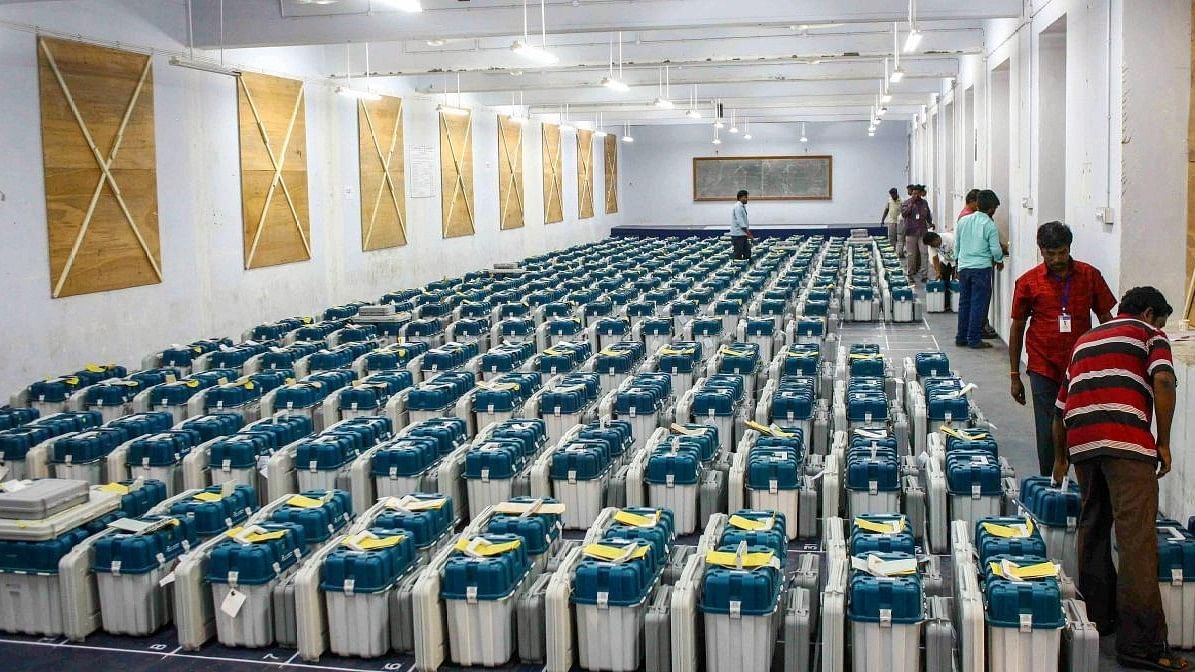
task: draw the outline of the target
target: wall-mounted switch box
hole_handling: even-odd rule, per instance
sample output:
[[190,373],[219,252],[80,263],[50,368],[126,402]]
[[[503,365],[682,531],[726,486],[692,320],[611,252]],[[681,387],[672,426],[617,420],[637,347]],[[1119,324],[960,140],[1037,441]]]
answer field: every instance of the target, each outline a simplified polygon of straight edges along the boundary
[[1098,223],[1106,225],[1111,225],[1115,223],[1115,210],[1111,207],[1098,207],[1096,210],[1096,219]]
[[1031,211],[1034,209],[1034,203],[1031,197],[1023,197],[1021,200],[1021,205],[1023,209]]

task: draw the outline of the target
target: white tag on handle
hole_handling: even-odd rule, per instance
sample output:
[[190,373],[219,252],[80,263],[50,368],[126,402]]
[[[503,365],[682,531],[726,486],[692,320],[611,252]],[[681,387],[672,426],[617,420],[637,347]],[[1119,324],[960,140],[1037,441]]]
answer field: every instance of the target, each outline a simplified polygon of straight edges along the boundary
[[228,615],[231,618],[235,618],[243,606],[247,596],[234,588],[230,590],[220,606],[221,611]]

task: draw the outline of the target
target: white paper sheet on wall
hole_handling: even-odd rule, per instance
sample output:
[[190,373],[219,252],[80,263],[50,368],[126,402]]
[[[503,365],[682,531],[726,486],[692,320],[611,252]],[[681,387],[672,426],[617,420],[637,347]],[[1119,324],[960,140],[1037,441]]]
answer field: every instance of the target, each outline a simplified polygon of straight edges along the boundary
[[436,196],[435,183],[438,175],[437,156],[434,146],[428,145],[411,145],[408,150],[407,165],[407,180],[408,198],[427,198]]

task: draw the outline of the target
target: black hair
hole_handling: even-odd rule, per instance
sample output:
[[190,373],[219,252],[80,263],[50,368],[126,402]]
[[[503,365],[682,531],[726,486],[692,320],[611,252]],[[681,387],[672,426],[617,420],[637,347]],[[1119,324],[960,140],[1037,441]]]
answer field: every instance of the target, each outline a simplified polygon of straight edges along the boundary
[[736,198],[741,198],[745,196],[749,196],[749,192],[747,190],[743,189],[738,191]]
[[965,198],[965,202],[969,203],[972,202],[976,202],[980,193],[980,189],[972,189],[967,192]]
[[906,190],[915,189],[918,185],[910,183],[911,184],[906,185]]
[[977,197],[977,209],[982,212],[987,212],[994,209],[1000,205],[1000,200],[994,191],[986,189],[980,191]]
[[932,231],[927,231],[922,238],[922,243],[930,247],[935,241],[940,240],[940,236],[936,233]]
[[1055,249],[1063,247],[1069,247],[1073,241],[1073,234],[1070,228],[1064,224],[1058,221],[1050,221],[1039,226],[1036,236],[1036,241],[1039,248],[1046,249]]
[[1152,308],[1156,317],[1167,318],[1173,313],[1173,309],[1159,290],[1150,286],[1130,288],[1120,300],[1119,309],[1120,313],[1138,316],[1142,314],[1148,309]]
[[895,187],[894,187],[890,189],[888,193],[894,197],[899,195],[899,190]]

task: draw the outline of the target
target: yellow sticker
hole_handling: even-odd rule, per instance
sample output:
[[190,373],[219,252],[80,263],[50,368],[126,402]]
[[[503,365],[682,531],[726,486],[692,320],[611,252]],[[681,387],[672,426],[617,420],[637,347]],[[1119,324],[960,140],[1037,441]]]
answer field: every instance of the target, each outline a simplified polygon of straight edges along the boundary
[[491,542],[483,538],[468,539],[463,537],[457,540],[455,550],[472,554],[478,556],[487,557],[497,555],[511,551],[517,548],[521,545],[521,541],[517,539],[505,542],[497,543]]
[[80,379],[76,376],[69,376],[62,379],[66,384],[71,385],[77,385],[80,383]]
[[960,431],[947,426],[940,427],[941,432],[963,441],[976,441],[988,438],[988,434],[985,432],[977,432],[973,433]]
[[288,505],[303,508],[318,508],[325,504],[323,500],[302,495],[295,495],[288,499],[286,503]]
[[879,353],[851,353],[849,356],[850,359],[861,360],[882,359],[883,355]]
[[729,551],[709,551],[706,556],[705,563],[733,569],[741,568],[745,569],[776,565],[775,553],[771,551],[747,553],[740,557],[737,553]]
[[193,499],[203,502],[215,502],[223,499],[223,495],[219,493],[214,492],[202,491],[193,496]]
[[402,500],[395,498],[391,498],[387,500],[387,508],[403,509],[409,511],[440,510],[447,502],[447,498],[427,499],[417,499],[413,498]]
[[203,348],[200,346],[194,346],[191,348],[193,352],[199,354],[203,353]]
[[1002,562],[991,562],[990,566],[993,573],[1003,578],[1022,580],[1028,580],[1057,577],[1058,572],[1058,565],[1050,561],[1022,566],[1006,560]]
[[990,534],[1002,538],[1027,538],[1032,536],[1034,531],[1033,519],[1026,517],[1024,525],[1005,525],[987,522],[982,523],[983,529]]
[[[277,530],[277,531],[257,533],[250,534],[240,538],[243,541],[249,543],[260,543],[280,539],[286,536],[286,530]],[[228,535],[234,537],[242,531],[242,528],[237,528],[229,531]]]
[[90,363],[85,365],[84,369],[89,372],[94,373],[103,373],[107,370],[106,367],[96,364]]
[[401,534],[384,537],[371,536],[368,532],[362,532],[358,534],[347,538],[342,541],[342,545],[350,546],[354,546],[362,550],[374,550],[392,547],[402,542],[405,536]]
[[766,519],[761,519],[749,518],[737,515],[731,515],[728,520],[728,524],[738,529],[753,531],[769,530],[773,528],[776,520],[774,515]]
[[853,522],[855,526],[868,532],[888,535],[901,533],[905,527],[905,519],[902,518],[890,521],[876,521],[859,518],[855,518]]
[[199,387],[200,383],[199,381],[194,379],[189,379],[191,380],[186,380],[182,381],[184,385],[190,388],[195,388]]
[[252,381],[245,381],[243,384],[244,389],[248,390],[252,390],[256,387]]
[[640,545],[636,545],[633,550],[629,551],[624,547],[596,543],[585,546],[582,550],[583,555],[594,558],[607,561],[622,561],[643,558],[648,552],[650,546]]
[[655,514],[650,516],[635,513],[625,510],[621,510],[616,513],[613,518],[615,522],[634,527],[646,528],[656,526],[660,517],[659,510]]
[[116,482],[112,482],[99,486],[99,489],[104,492],[112,493],[122,495],[127,495],[130,491],[128,486]]

